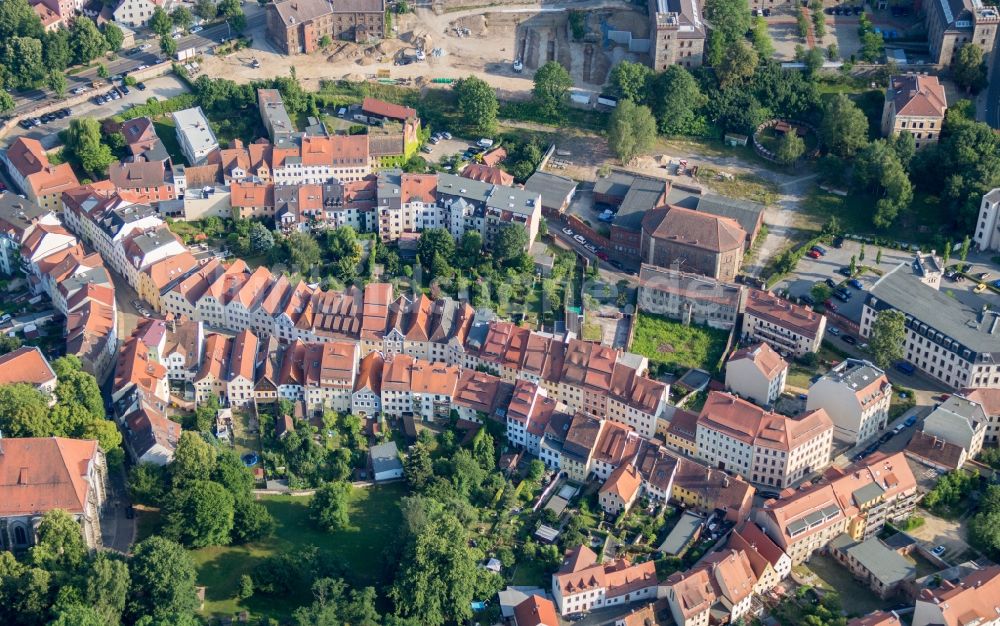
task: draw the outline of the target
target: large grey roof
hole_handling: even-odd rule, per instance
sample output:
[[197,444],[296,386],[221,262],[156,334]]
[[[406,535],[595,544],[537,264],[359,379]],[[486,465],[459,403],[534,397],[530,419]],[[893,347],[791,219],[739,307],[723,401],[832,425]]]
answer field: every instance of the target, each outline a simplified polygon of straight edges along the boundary
[[747,233],[752,235],[755,231],[765,209],[764,205],[751,201],[714,195],[703,195],[698,199],[697,210],[722,217],[728,217],[736,220]]
[[540,194],[543,207],[561,208],[567,197],[576,190],[577,183],[569,178],[545,172],[538,171],[526,180],[524,186],[525,190],[531,191]]
[[678,555],[693,538],[704,521],[701,517],[689,512],[684,512],[658,549],[659,551],[672,556]]
[[636,176],[631,184],[621,203],[617,214],[614,220],[614,225],[638,232],[641,228],[642,220],[647,211],[657,208],[659,200],[667,190],[667,181]]
[[890,585],[916,577],[916,565],[894,551],[885,546],[877,537],[873,537],[850,547],[844,550],[864,568],[871,572],[874,577],[886,585]]
[[376,475],[382,472],[402,469],[402,462],[400,461],[397,447],[395,442],[389,442],[374,446],[370,450],[373,471]]
[[872,286],[865,303],[879,311],[886,307],[878,305],[884,303],[914,319],[907,324],[913,329],[933,339],[935,330],[962,345],[950,347],[954,352],[964,348],[981,355],[1000,353],[1000,311],[979,311],[923,283],[911,273],[908,263],[903,263],[887,273]]
[[825,374],[823,378],[844,384],[854,390],[863,389],[879,378],[884,375],[884,371],[867,361],[849,358]]

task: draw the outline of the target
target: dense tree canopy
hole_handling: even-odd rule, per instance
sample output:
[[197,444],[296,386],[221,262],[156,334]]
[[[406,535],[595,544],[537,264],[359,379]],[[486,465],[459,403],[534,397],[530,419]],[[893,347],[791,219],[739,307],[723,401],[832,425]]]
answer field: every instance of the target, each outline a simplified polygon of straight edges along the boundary
[[221,484],[211,481],[196,480],[185,483],[170,494],[166,501],[164,534],[188,547],[199,548],[214,545],[226,545],[230,543],[233,529],[235,504],[233,496]]
[[344,481],[328,482],[317,489],[309,505],[311,519],[321,528],[331,532],[347,528],[349,524],[349,505],[352,486]]
[[869,349],[876,364],[881,368],[886,369],[894,363],[903,357],[903,348],[905,336],[905,317],[901,312],[893,310],[887,310],[879,313],[872,327],[869,343]]
[[552,118],[556,118],[560,116],[565,105],[569,90],[573,85],[573,81],[568,72],[557,61],[549,61],[537,70],[534,77],[533,100],[542,115]]
[[115,159],[108,145],[102,142],[100,126],[99,122],[93,118],[85,117],[72,119],[66,132],[66,141],[64,151],[70,159],[75,159],[83,170],[95,179],[100,179],[105,177],[108,167]]
[[627,164],[634,158],[650,149],[655,141],[656,135],[656,121],[648,107],[636,104],[630,100],[626,99],[619,102],[611,116],[609,124],[608,135],[609,144],[621,163]]
[[163,537],[153,536],[136,545],[130,563],[132,582],[129,594],[129,611],[133,617],[148,616],[156,620],[179,619],[192,616],[198,602],[195,590],[195,568],[190,555],[182,546]]
[[499,106],[495,91],[488,83],[477,77],[471,76],[460,80],[454,84],[454,90],[458,97],[458,107],[464,122],[475,134],[491,136],[496,132]]
[[838,157],[851,157],[868,143],[868,120],[862,111],[845,94],[838,94],[826,103],[819,129],[820,138],[827,150]]

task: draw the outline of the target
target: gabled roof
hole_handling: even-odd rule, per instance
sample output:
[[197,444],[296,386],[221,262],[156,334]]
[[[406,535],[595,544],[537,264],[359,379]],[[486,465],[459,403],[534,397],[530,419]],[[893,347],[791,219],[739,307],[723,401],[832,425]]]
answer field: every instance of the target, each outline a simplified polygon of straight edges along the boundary
[[39,348],[34,346],[23,346],[13,351],[0,356],[0,385],[23,383],[37,386],[46,384],[55,380],[56,375]]
[[762,342],[742,349],[734,352],[729,361],[731,363],[745,359],[750,361],[760,372],[766,379],[772,380],[788,367],[787,362],[766,343]]
[[940,83],[937,76],[916,74],[909,73],[904,75],[890,77],[887,97],[893,102],[897,116],[934,117],[943,117],[947,109],[947,100],[944,88]]
[[362,103],[362,109],[366,114],[404,121],[407,119],[416,117],[418,113],[414,109],[380,100],[374,98],[366,97]]
[[637,469],[630,463],[625,463],[616,468],[598,491],[602,494],[611,494],[616,496],[622,501],[627,503],[632,501],[639,489],[642,483],[642,478]]
[[58,508],[73,514],[83,514],[91,485],[88,481],[88,470],[99,453],[97,441],[50,437],[46,438],[5,438],[0,441],[3,452],[0,456],[0,518],[40,514]]
[[666,209],[656,209],[648,212],[642,220],[642,228],[644,233],[653,238],[674,242],[716,253],[720,253],[740,249],[745,245],[747,234],[735,220],[681,207],[673,206]]
[[381,353],[376,351],[372,351],[361,360],[358,367],[358,373],[354,383],[353,391],[358,392],[364,390],[369,390],[376,395],[381,395],[381,386],[383,368],[385,361]]
[[560,622],[556,612],[554,603],[550,600],[536,594],[525,599],[514,608],[514,620],[515,626],[559,626]]

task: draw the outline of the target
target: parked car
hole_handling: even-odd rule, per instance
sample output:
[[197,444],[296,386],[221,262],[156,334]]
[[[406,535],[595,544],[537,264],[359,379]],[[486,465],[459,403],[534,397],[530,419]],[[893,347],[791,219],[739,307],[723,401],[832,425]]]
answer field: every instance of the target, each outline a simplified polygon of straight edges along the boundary
[[842,267],[837,270],[837,273],[849,278],[852,276],[851,272],[850,267]]
[[900,361],[894,366],[897,371],[906,375],[911,375],[915,373],[915,366],[908,362],[904,361]]
[[766,500],[771,499],[776,499],[780,498],[780,493],[773,491],[762,491],[758,493],[762,498]]
[[863,285],[858,279],[854,278],[848,281],[848,284],[853,288],[859,290],[863,290]]
[[568,236],[572,236],[574,235],[574,231],[570,230],[572,229],[567,228],[563,227],[565,228],[562,228],[562,232]]
[[837,287],[837,283],[833,279],[829,277],[825,279],[824,283],[829,287],[833,289]]
[[434,136],[433,136],[428,139],[428,142],[434,145],[438,144],[441,140]]
[[811,250],[815,250],[817,252],[822,256],[826,255],[827,251],[826,249],[819,245],[816,245],[812,246]]
[[827,330],[828,333],[833,336],[839,336],[841,332],[838,328],[834,327],[828,327]]
[[578,234],[573,236],[573,239],[580,243],[580,244],[584,244],[586,243],[586,239],[581,235]]
[[988,272],[982,272],[978,274],[977,273],[976,278],[981,281],[985,281],[989,279],[992,275]]
[[130,93],[130,89],[127,85],[123,84],[119,88],[122,93],[122,94],[127,95]]
[[842,335],[841,339],[846,343],[850,345],[855,345],[857,342],[856,338],[850,335]]
[[844,237],[843,236],[839,236],[834,239],[832,243],[833,247],[837,248],[841,248],[843,245],[844,241]]
[[596,253],[597,251],[597,247],[590,243],[586,243],[588,244],[584,244],[585,249],[589,250],[588,251]]
[[946,546],[942,545],[939,545],[934,548],[930,551],[936,556],[941,556],[946,550]]
[[985,283],[980,283],[973,289],[973,293],[978,294],[983,293],[986,289],[987,287]]
[[800,300],[805,303],[811,306],[816,304],[815,303],[815,299],[810,295],[806,294],[799,297]]
[[202,26],[195,26],[191,28],[189,32],[192,34],[195,34],[200,32],[204,29],[203,28]]
[[833,299],[828,298],[823,303],[826,308],[831,311],[836,312],[838,308],[836,304],[831,300]]
[[146,85],[142,82],[138,82],[135,87],[141,91],[143,91],[146,89]]
[[425,145],[421,147],[421,151],[427,154],[432,154],[433,150],[430,146],[426,145]]
[[446,131],[441,133],[442,137],[446,140],[451,140],[453,137],[451,133]]
[[909,416],[904,422],[905,426],[907,427],[911,427],[915,425],[917,421],[917,417],[915,416]]
[[806,253],[808,257],[815,259],[819,259],[822,255],[817,251],[813,249],[811,249]]

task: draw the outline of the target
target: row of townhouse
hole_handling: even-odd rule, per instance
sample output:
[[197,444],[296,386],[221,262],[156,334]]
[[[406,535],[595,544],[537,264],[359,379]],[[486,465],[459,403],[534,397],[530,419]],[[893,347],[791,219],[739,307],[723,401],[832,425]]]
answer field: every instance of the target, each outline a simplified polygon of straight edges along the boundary
[[117,314],[114,285],[99,255],[86,253],[76,238],[64,228],[57,214],[25,199],[9,193],[0,195],[0,268],[7,275],[21,270],[27,275],[32,292],[47,294],[54,306],[66,319],[65,335],[67,353],[80,357],[85,369],[100,380],[109,372],[117,349]]
[[615,514],[628,509],[638,496],[644,496],[659,502],[676,501],[686,507],[707,512],[722,510],[728,519],[735,521],[746,518],[750,511],[754,488],[744,480],[677,454],[643,436],[628,425],[579,412],[571,412],[566,405],[551,399],[543,387],[533,381],[517,380],[514,385],[505,410],[507,440],[543,461],[547,467],[565,472],[570,479],[579,481],[596,480],[604,483],[600,496],[601,505],[607,512]]
[[791,573],[792,564],[790,557],[753,522],[744,522],[731,531],[726,546],[707,556],[691,569],[673,574],[664,581],[663,590],[674,621],[680,626],[706,626],[717,621],[735,623],[749,617],[759,605],[753,598],[769,592]]
[[797,491],[785,490],[779,499],[766,501],[755,513],[755,521],[764,529],[768,536],[788,554],[795,565],[808,559],[813,552],[822,549],[840,534],[846,534],[856,541],[867,539],[877,534],[887,521],[892,522],[902,520],[911,514],[918,498],[916,481],[904,454],[900,452],[893,454],[878,453],[847,468],[829,468],[820,479]]

